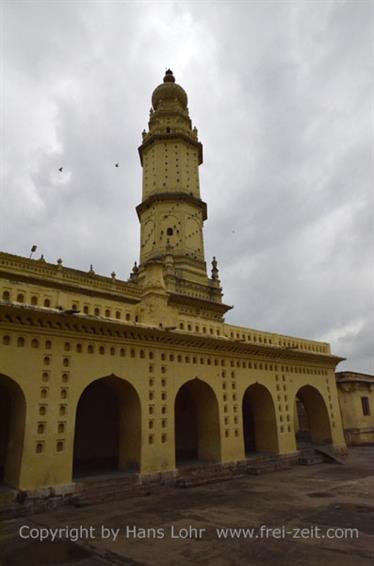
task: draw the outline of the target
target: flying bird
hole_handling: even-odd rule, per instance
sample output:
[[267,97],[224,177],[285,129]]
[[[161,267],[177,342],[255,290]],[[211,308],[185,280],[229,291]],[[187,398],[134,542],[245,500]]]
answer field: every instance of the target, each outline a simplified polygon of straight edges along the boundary
[[119,167],[119,163],[116,163],[115,166],[116,167],[118,168]]
[[63,172],[63,167],[61,167],[57,170],[59,170],[59,172]]

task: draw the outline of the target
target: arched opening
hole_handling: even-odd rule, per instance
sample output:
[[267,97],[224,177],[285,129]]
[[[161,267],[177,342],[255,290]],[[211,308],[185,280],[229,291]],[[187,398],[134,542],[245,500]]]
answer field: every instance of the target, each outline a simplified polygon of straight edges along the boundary
[[276,415],[272,396],[268,389],[264,386],[259,384],[253,384],[247,388],[244,394],[242,406],[243,420],[243,435],[246,455],[248,456],[255,452],[278,452],[279,450]]
[[219,415],[217,399],[213,389],[206,383],[197,378],[186,383],[179,389],[175,401],[175,437],[176,465],[181,466],[190,464],[197,461],[220,461],[221,457]]
[[302,448],[312,444],[327,444],[331,443],[331,431],[329,417],[326,405],[322,396],[318,390],[312,386],[307,385],[300,388],[296,395],[294,410],[294,419],[296,442],[298,448]]
[[294,424],[296,440],[297,447],[302,447],[306,445],[312,444],[311,437],[309,422],[306,410],[304,405],[302,401],[296,396],[294,411]]
[[106,473],[117,470],[130,471],[138,471],[140,467],[140,449],[141,417],[140,402],[137,392],[128,382],[117,377],[112,376],[99,379],[90,384],[81,395],[77,408],[76,416],[74,450],[73,475],[77,477]]
[[4,483],[18,488],[24,441],[26,405],[25,397],[20,387],[12,379],[0,374],[0,483]]

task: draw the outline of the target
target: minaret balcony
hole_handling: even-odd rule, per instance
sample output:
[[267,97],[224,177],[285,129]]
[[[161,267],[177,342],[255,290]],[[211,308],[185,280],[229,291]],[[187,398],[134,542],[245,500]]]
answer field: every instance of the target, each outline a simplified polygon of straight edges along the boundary
[[181,201],[188,202],[196,206],[202,210],[202,217],[204,221],[207,219],[207,204],[203,201],[185,192],[161,192],[152,194],[136,207],[136,211],[139,219],[141,222],[141,216],[144,211],[152,206],[155,202],[164,201]]
[[164,142],[167,140],[181,140],[198,149],[198,163],[200,166],[203,162],[203,151],[202,144],[196,140],[193,135],[189,135],[185,132],[180,132],[176,133],[166,132],[160,133],[150,133],[150,135],[144,137],[142,145],[138,149],[139,154],[141,163],[143,166],[143,151],[149,147],[156,142]]

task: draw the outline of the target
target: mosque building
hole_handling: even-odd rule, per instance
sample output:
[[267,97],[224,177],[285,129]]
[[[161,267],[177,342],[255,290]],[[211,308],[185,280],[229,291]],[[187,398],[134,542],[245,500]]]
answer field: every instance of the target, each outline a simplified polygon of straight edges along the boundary
[[348,446],[367,445],[374,445],[374,375],[360,373],[349,371],[341,371],[336,373],[336,380],[346,442]]
[[257,456],[296,457],[303,446],[328,446],[333,453],[345,453],[345,444],[335,378],[335,367],[343,358],[331,354],[330,344],[227,324],[224,317],[232,307],[224,303],[216,258],[208,269],[204,253],[203,229],[208,209],[200,194],[199,167],[203,161],[202,145],[189,116],[186,91],[176,83],[172,72],[167,70],[163,82],[153,92],[148,131],[144,131],[139,153],[143,174],[142,200],[136,209],[141,232],[140,259],[127,282],[118,279],[114,273],[109,277],[65,267],[61,259],[55,264],[0,252],[0,482],[22,491],[77,485],[78,479],[113,471],[132,474],[140,480],[149,477],[175,477],[193,465],[243,466]]

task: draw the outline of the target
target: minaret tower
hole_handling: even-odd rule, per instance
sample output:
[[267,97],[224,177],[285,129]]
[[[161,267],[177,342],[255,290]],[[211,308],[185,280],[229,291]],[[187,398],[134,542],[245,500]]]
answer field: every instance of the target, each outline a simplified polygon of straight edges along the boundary
[[177,84],[171,70],[167,70],[162,83],[153,92],[149,123],[149,132],[143,131],[143,143],[138,149],[143,170],[143,180],[142,201],[137,210],[141,226],[140,262],[138,276],[140,285],[147,272],[147,268],[157,263],[163,267],[163,277],[168,292],[220,303],[222,294],[218,277],[208,277],[204,254],[203,231],[203,223],[207,218],[207,206],[200,198],[199,173],[198,169],[203,160],[202,153],[202,145],[198,140],[197,129],[192,127],[187,104],[187,95],[183,88]]

